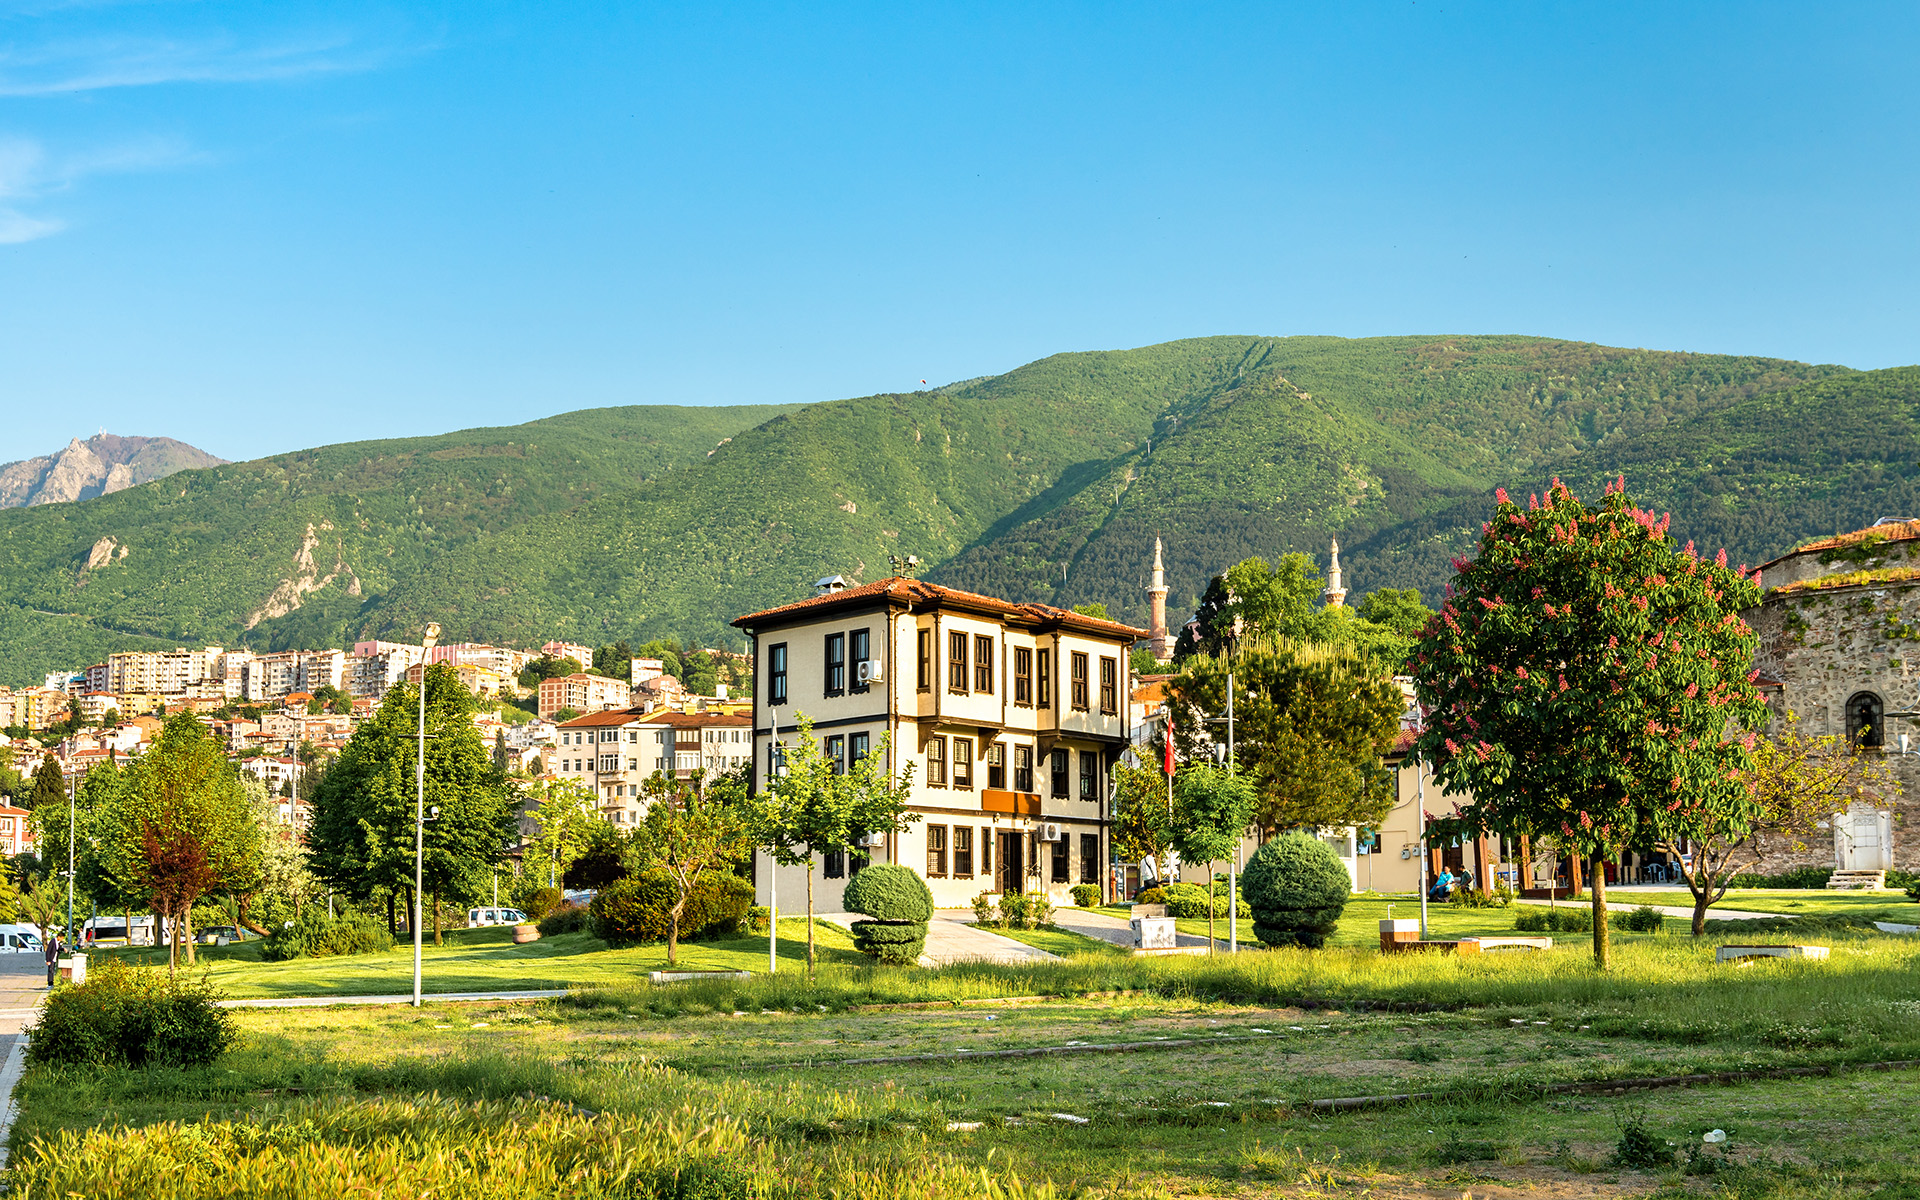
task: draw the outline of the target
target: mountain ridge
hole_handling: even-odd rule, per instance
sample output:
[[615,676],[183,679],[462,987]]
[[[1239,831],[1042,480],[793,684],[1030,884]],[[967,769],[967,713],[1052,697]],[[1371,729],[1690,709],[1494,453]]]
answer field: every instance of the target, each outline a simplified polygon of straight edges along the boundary
[[59,452],[0,465],[0,509],[85,500],[160,479],[182,470],[223,464],[227,461],[174,438],[112,435],[103,430],[85,441],[75,437]]

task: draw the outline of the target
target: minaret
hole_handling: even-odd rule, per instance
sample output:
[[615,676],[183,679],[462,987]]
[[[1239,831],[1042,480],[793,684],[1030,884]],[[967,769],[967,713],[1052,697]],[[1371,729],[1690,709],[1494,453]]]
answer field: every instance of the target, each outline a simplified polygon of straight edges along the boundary
[[1331,562],[1328,577],[1328,584],[1325,592],[1326,606],[1330,608],[1343,607],[1347,591],[1343,586],[1342,575],[1339,559],[1339,545],[1336,537],[1331,544]]
[[1156,536],[1155,553],[1150,585],[1147,589],[1150,602],[1150,625],[1149,648],[1158,661],[1169,661],[1172,657],[1173,640],[1166,625],[1166,598],[1169,590],[1165,581],[1161,539]]

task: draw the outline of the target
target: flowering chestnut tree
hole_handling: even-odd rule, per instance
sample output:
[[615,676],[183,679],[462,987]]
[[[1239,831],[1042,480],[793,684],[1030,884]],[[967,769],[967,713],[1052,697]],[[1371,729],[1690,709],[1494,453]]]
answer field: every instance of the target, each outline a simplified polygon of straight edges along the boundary
[[1754,634],[1738,614],[1759,601],[1758,575],[1673,545],[1666,518],[1639,509],[1628,499],[1623,479],[1607,486],[1602,505],[1590,508],[1559,482],[1523,509],[1501,492],[1474,559],[1457,561],[1444,608],[1427,626],[1413,660],[1416,693],[1425,719],[1417,749],[1451,791],[1472,795],[1459,817],[1481,832],[1552,834],[1565,848],[1591,859],[1596,965],[1606,967],[1608,944],[1603,863],[1625,848],[1651,848],[1702,828],[1740,828],[1757,816],[1756,800],[1743,780],[1766,709],[1754,686]]

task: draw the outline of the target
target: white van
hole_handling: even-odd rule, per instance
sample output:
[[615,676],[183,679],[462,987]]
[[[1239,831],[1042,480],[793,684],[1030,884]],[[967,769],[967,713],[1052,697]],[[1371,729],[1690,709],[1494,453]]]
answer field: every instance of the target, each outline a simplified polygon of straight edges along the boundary
[[475,908],[469,910],[467,918],[468,927],[481,927],[501,925],[513,925],[526,923],[527,919],[522,911],[510,908]]
[[91,917],[82,924],[81,945],[88,947],[96,946],[155,945],[155,918],[150,915],[134,916],[131,943],[129,942],[127,920],[124,915]]
[[0,953],[29,953],[44,955],[44,947],[38,928],[30,924],[0,924]]

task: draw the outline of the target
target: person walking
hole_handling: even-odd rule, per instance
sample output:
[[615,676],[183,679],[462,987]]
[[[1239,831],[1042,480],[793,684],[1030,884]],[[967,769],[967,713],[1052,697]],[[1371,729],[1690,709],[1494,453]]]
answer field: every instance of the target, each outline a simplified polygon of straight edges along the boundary
[[45,956],[48,988],[53,987],[56,981],[61,948],[60,936],[49,932],[44,943],[44,950]]

